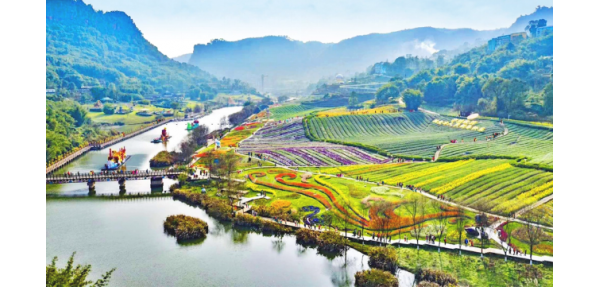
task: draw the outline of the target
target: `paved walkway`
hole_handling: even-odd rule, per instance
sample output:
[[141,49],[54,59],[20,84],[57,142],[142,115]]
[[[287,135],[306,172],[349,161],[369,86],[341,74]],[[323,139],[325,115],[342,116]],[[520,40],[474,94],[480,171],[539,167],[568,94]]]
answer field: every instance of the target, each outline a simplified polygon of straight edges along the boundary
[[[353,236],[351,230],[346,237],[345,232],[339,231],[340,235],[359,242],[363,240],[371,244],[390,244],[394,246],[406,246],[410,245],[412,246],[417,245],[417,239],[411,239],[406,241],[402,240],[396,240],[387,243],[383,243],[369,237],[360,238]],[[462,250],[474,253],[480,253],[482,252],[480,247],[472,246],[474,247],[455,244],[444,244],[438,245],[437,240],[435,244],[429,243],[423,240],[419,240],[418,246],[422,246],[439,247],[440,249],[451,250]],[[503,250],[492,248],[483,248],[483,254],[505,255]],[[553,263],[553,257],[549,256],[541,256],[533,255],[533,261],[538,262],[548,262]],[[300,223],[296,224],[288,221],[284,222],[280,221],[278,223],[294,228],[307,228],[302,224]],[[507,257],[520,259],[529,260],[530,256],[518,255],[507,255]],[[277,222],[273,218],[261,217],[262,219]],[[320,229],[311,229],[312,230],[322,232],[328,231],[324,228]]]
[[271,199],[265,195],[262,195],[253,197],[250,198],[242,197],[239,203],[242,205],[246,203],[250,202],[254,200],[261,199],[263,198],[269,200],[267,199]]

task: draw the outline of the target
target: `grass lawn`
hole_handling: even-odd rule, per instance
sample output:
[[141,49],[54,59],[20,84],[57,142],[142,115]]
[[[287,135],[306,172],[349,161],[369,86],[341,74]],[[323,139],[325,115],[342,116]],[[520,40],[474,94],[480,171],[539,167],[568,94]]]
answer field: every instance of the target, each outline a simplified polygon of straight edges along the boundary
[[[167,109],[160,108],[150,105],[137,105],[133,108],[133,112],[126,114],[119,114],[107,115],[102,112],[89,112],[88,116],[93,122],[100,123],[106,123],[111,124],[122,123],[126,125],[133,125],[145,123],[153,121],[156,119],[156,115],[148,116],[141,116],[136,114],[144,109],[148,110],[150,112],[169,110]],[[180,112],[176,112],[176,116],[180,116],[184,114]]]
[[[422,248],[419,250],[413,247],[397,248],[401,268],[414,272],[419,268],[428,269],[440,269],[451,274],[458,279],[461,286],[553,286],[553,267],[540,264],[535,264],[531,268],[527,262],[516,262],[512,260],[505,262],[503,256],[494,256],[486,255],[482,261],[479,255],[465,252],[460,257],[457,252],[442,252],[438,253],[436,248]],[[536,278],[539,285],[532,284],[528,285],[525,283],[530,281]]]

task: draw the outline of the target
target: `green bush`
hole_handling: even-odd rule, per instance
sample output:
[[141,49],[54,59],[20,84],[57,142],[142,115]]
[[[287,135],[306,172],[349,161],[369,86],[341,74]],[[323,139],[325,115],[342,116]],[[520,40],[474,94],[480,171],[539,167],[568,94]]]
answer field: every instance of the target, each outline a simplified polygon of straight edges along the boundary
[[206,235],[208,232],[208,224],[200,219],[184,215],[173,215],[166,218],[164,225],[164,229],[167,233],[176,237],[177,241],[197,239],[206,237]]
[[376,268],[395,273],[398,268],[398,255],[394,247],[388,245],[387,247],[377,247],[371,248],[368,254],[369,256],[369,264],[372,268]]
[[169,152],[167,151],[161,151],[150,160],[150,167],[166,167],[174,164],[175,163],[175,159],[173,155]]
[[319,252],[335,254],[340,256],[347,248],[348,240],[340,235],[340,234],[334,231],[328,231],[320,233],[317,245],[317,249]]
[[112,105],[107,104],[105,105],[104,105],[102,110],[104,114],[109,115],[111,115],[115,113],[115,107]]
[[458,284],[458,280],[451,275],[445,272],[440,270],[426,269],[419,269],[415,275],[418,281],[426,281],[438,284],[440,286],[446,287],[455,286]]
[[319,237],[319,232],[308,229],[302,228],[296,231],[296,242],[300,244],[314,245],[318,243]]
[[392,274],[390,272],[377,269],[372,269],[370,270],[360,271],[355,274],[355,286],[360,287],[395,287],[399,286],[398,279]]

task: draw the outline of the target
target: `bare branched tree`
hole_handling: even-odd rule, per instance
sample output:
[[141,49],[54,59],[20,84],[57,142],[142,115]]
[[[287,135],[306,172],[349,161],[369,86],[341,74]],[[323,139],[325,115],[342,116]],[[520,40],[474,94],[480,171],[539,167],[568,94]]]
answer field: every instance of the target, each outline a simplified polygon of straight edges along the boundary
[[523,218],[526,222],[524,227],[525,229],[525,240],[529,247],[530,255],[530,265],[532,265],[532,261],[533,251],[534,247],[540,243],[545,236],[545,233],[543,229],[542,224],[550,213],[547,206],[541,205],[523,214]]
[[437,214],[435,221],[436,223],[434,227],[438,235],[438,252],[440,252],[441,243],[442,237],[445,233],[448,219],[447,218],[444,214],[444,206],[442,202],[436,201],[432,201],[432,206],[435,211]]
[[458,216],[456,220],[455,229],[455,230],[458,234],[459,244],[459,255],[462,255],[462,236],[464,233],[465,225],[466,227],[465,211],[464,207],[458,205],[457,210]]

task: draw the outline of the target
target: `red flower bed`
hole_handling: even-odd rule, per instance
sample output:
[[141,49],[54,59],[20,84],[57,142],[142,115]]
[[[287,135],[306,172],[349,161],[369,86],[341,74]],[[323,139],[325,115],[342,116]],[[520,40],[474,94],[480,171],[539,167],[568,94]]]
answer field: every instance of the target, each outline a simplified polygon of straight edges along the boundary
[[244,127],[242,126],[238,126],[240,127],[237,127],[233,130],[237,131],[241,131],[244,130]]
[[507,223],[508,222],[504,222],[498,226],[497,230],[501,231],[500,232],[500,240],[504,242],[507,240],[508,235],[506,231],[505,232],[504,227]]

